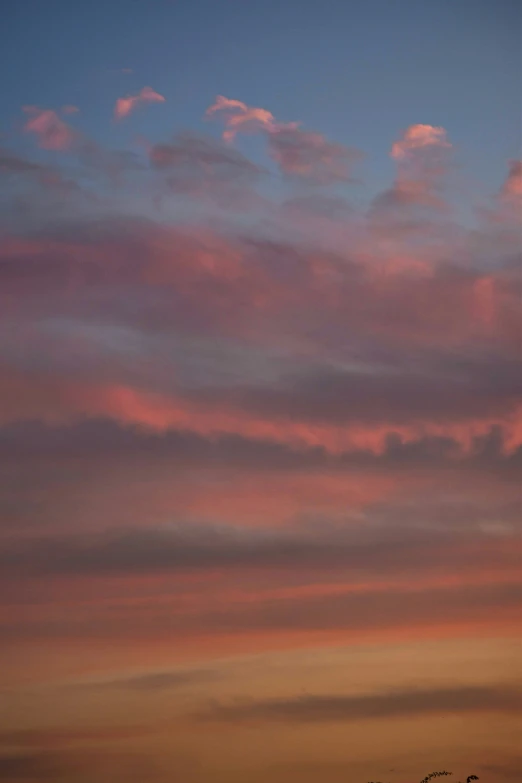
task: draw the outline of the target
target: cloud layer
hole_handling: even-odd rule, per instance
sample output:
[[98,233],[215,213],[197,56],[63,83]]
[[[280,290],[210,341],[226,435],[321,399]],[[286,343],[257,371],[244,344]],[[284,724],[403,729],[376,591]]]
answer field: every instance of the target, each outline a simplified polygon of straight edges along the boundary
[[[84,110],[25,107],[17,148],[0,150],[0,493],[0,661],[7,700],[24,699],[13,711],[13,726],[1,734],[0,778],[83,780],[84,773],[118,780],[123,762],[141,779],[171,780],[175,768],[200,781],[201,735],[229,753],[260,754],[251,720],[269,747],[274,722],[290,744],[298,726],[300,745],[328,747],[328,732],[349,730],[356,753],[374,754],[373,724],[387,720],[391,735],[381,753],[396,752],[395,720],[409,722],[408,740],[432,749],[433,736],[449,730],[471,746],[488,731],[498,745],[510,730],[519,701],[515,670],[499,683],[503,662],[489,663],[488,655],[518,635],[520,610],[520,471],[522,464],[520,344],[520,161],[506,161],[505,183],[462,219],[452,187],[457,158],[450,129],[419,123],[399,131],[388,147],[394,171],[389,182],[360,194],[367,161],[346,139],[337,140],[238,99],[219,96],[203,114],[205,133],[176,130],[111,150],[81,130]],[[427,647],[464,638],[466,667],[455,677]],[[166,97],[148,88],[116,101],[113,118],[121,120],[148,103],[164,103]],[[37,727],[27,721],[53,699],[54,726]],[[314,649],[321,664],[310,681],[304,672]],[[64,730],[72,713],[85,716],[83,728]],[[102,743],[121,743],[127,753],[111,756]],[[250,778],[240,764],[225,780]],[[138,709],[145,728],[125,725]],[[374,644],[380,645],[379,665],[371,663]],[[131,750],[146,766],[129,764]],[[335,653],[343,663],[329,674]]]

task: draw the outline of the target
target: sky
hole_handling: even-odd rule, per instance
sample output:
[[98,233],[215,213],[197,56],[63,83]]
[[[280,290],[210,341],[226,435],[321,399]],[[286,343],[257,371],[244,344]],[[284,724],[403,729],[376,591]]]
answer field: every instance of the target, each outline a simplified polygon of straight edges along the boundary
[[416,783],[432,770],[452,770],[456,781],[473,774],[490,783],[513,783],[521,776],[521,411],[522,6],[513,0],[364,0],[113,0],[82,2],[19,0],[5,4],[0,32],[0,781],[70,783],[284,783]]

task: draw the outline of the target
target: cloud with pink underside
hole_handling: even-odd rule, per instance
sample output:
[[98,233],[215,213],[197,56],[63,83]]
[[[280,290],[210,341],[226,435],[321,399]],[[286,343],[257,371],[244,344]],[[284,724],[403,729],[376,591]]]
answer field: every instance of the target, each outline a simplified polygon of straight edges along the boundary
[[205,111],[208,118],[218,113],[224,123],[225,127],[223,134],[223,139],[229,142],[233,141],[239,131],[243,133],[270,132],[278,127],[274,115],[268,110],[257,107],[251,107],[241,101],[227,98],[219,94],[213,104]]
[[146,103],[164,103],[166,100],[164,96],[155,91],[150,87],[144,87],[135,95],[118,98],[115,105],[114,112],[115,119],[122,119],[128,116],[140,106]]
[[314,184],[327,184],[351,179],[351,162],[360,156],[356,151],[350,150],[342,145],[331,142],[320,133],[301,130],[299,122],[279,123],[271,112],[261,107],[252,107],[241,101],[218,95],[214,103],[206,111],[206,118],[218,116],[225,126],[222,136],[224,141],[232,143],[239,132],[249,134],[262,133],[267,136],[270,156],[277,163],[282,174],[294,178],[299,178]]
[[450,169],[450,161],[453,148],[447,137],[445,128],[422,124],[413,124],[403,131],[399,139],[392,144],[389,156],[396,162],[397,172],[395,180],[391,188],[378,196],[375,202],[374,216],[383,216],[419,207],[441,213],[447,213],[449,208],[443,196],[445,177]]
[[61,119],[55,111],[48,109],[44,109],[34,106],[25,106],[23,110],[28,115],[28,119],[24,126],[24,130],[35,135],[37,139],[38,146],[44,149],[51,150],[67,150],[72,146],[76,137],[75,131],[66,123]]

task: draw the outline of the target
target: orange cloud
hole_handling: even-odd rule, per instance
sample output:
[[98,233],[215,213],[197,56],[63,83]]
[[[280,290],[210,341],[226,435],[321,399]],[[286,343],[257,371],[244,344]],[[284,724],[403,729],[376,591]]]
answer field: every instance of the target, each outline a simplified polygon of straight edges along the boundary
[[40,147],[44,149],[53,150],[68,150],[73,144],[76,137],[75,131],[62,120],[55,111],[42,109],[35,106],[26,106],[22,108],[29,116],[29,118],[24,126],[25,131],[36,135]]
[[137,95],[124,97],[117,99],[114,111],[114,117],[117,119],[121,119],[127,116],[143,103],[162,103],[166,101],[165,97],[149,87],[144,87]]

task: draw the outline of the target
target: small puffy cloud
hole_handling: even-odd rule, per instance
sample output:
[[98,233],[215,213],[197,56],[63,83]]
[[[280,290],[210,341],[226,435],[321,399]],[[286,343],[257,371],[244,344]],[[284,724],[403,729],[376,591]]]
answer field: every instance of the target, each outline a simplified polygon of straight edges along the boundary
[[401,139],[392,145],[391,156],[397,160],[401,160],[405,158],[419,150],[431,149],[435,147],[440,148],[450,148],[451,144],[446,140],[446,133],[445,128],[422,124],[410,125],[404,132]]
[[149,87],[144,87],[138,94],[117,99],[114,111],[114,115],[116,119],[121,119],[127,116],[143,103],[162,103],[166,101],[165,97]]
[[37,138],[38,144],[41,148],[51,150],[67,150],[72,146],[76,137],[75,131],[61,119],[55,111],[47,109],[42,109],[35,106],[26,106],[22,108],[29,117],[24,126],[26,132],[35,134]]
[[247,105],[241,101],[233,99],[229,99],[222,95],[218,95],[214,104],[208,108],[206,114],[210,115],[217,111],[228,110],[235,112],[246,113],[248,109]]
[[[422,124],[416,124],[408,127],[403,133],[400,139],[392,145],[390,155],[397,163],[398,169],[396,178],[391,188],[387,190],[376,198],[373,205],[372,216],[380,220],[391,218],[395,223],[400,216],[407,218],[403,226],[408,232],[427,229],[427,224],[417,225],[411,222],[411,210],[419,208],[440,214],[447,213],[449,208],[441,193],[442,178],[448,171],[448,155],[452,148],[451,143],[447,140],[445,128]],[[391,229],[387,224],[386,231]],[[396,224],[396,229],[401,227]]]
[[275,119],[271,112],[265,109],[257,107],[250,107],[241,101],[227,98],[223,96],[219,95],[216,99],[215,103],[207,109],[206,116],[209,117],[217,113],[221,115],[225,125],[225,129],[223,133],[223,139],[230,142],[234,139],[238,131],[250,133],[254,132],[274,130],[277,126]]
[[452,148],[444,128],[420,124],[415,124],[406,129],[399,140],[392,145],[390,156],[397,161],[399,169],[399,180],[414,180],[434,183],[442,174],[446,173],[448,166],[448,154]]
[[63,105],[62,110],[61,110],[63,114],[74,114],[79,112],[79,108],[76,106],[71,104]]

